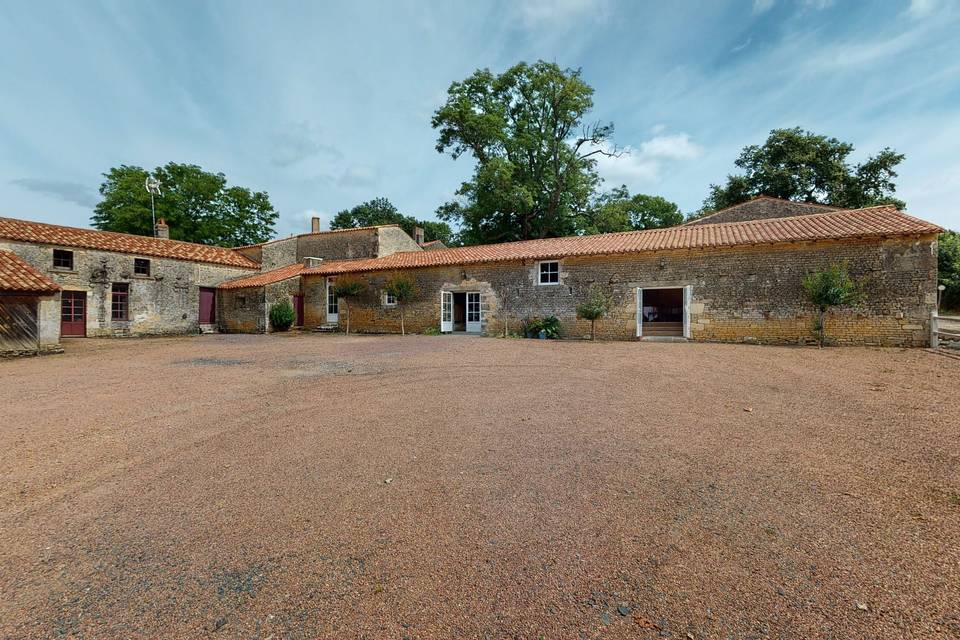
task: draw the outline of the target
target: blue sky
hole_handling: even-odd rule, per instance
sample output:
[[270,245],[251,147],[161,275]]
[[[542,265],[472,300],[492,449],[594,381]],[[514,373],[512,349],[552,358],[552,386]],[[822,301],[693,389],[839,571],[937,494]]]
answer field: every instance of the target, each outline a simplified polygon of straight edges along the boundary
[[405,213],[429,218],[471,171],[471,160],[438,155],[429,121],[450,83],[483,66],[500,72],[517,61],[543,59],[582,69],[584,79],[596,89],[592,119],[615,122],[615,142],[630,153],[600,165],[609,187],[625,182],[633,192],[664,195],[689,212],[699,207],[711,182],[723,181],[743,145],[762,142],[773,127],[799,126],[854,143],[858,161],[887,145],[905,154],[897,189],[912,214],[960,230],[960,4],[951,0],[894,0],[872,3],[849,0],[758,0],[663,3],[608,0],[511,0],[503,2],[190,2],[11,2],[0,4],[0,151],[0,215],[87,227],[103,171],[123,163],[152,168],[172,160],[224,172],[232,183],[268,191],[279,212],[278,235],[307,231],[312,214],[328,221],[336,211],[377,196],[387,196]]

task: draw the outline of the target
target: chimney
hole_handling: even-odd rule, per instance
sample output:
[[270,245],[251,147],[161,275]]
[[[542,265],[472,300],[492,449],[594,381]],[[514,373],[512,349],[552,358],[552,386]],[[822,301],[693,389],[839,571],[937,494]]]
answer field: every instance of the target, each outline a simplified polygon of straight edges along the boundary
[[424,228],[417,226],[419,227],[414,227],[414,239],[416,243],[421,247],[424,243]]
[[324,258],[314,257],[303,257],[303,266],[308,269],[321,266]]
[[157,220],[155,227],[155,238],[169,239],[169,226],[165,222],[163,218]]
[[320,217],[311,217],[311,233],[319,233],[321,229],[320,228]]

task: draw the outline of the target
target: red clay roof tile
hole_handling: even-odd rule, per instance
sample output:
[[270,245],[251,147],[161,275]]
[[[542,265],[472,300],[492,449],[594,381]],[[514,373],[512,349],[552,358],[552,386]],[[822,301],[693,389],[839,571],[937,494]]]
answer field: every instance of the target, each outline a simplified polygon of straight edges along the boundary
[[228,248],[128,234],[78,228],[0,217],[0,238],[19,241],[90,249],[218,264],[235,267],[253,269],[260,268],[257,263]]
[[402,252],[379,258],[354,260],[328,261],[317,267],[301,270],[302,275],[331,275],[343,273],[510,261],[558,258],[573,256],[613,254],[668,250],[718,248],[751,245],[852,238],[934,234],[943,231],[937,225],[903,214],[890,205],[853,210],[841,210],[804,216],[702,225],[684,225],[661,229],[583,236],[565,237],[453,248],[431,251]]
[[28,292],[33,293],[53,293],[60,290],[60,286],[48,278],[42,273],[12,252],[0,250],[0,291]]
[[228,290],[262,286],[282,281],[299,275],[304,268],[301,262],[290,265],[262,273],[225,282],[219,285],[218,288]]

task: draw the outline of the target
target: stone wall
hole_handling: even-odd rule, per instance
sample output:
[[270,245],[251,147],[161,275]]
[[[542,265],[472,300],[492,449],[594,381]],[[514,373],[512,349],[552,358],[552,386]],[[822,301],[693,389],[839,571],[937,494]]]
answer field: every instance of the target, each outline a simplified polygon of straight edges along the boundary
[[716,213],[687,223],[693,225],[739,222],[751,220],[801,216],[837,211],[837,208],[824,205],[787,201],[774,198],[764,198],[760,197],[737,205],[731,206]]
[[[846,262],[852,275],[861,282],[863,297],[855,306],[829,314],[826,333],[839,343],[920,346],[928,344],[929,315],[936,301],[936,237],[809,243],[700,251],[671,251],[609,256],[574,257],[561,260],[560,285],[538,286],[536,261],[415,269],[408,272],[417,282],[418,295],[404,310],[408,332],[439,326],[440,291],[481,291],[484,333],[501,334],[506,323],[510,331],[517,331],[523,319],[555,315],[561,320],[563,336],[578,337],[589,334],[589,322],[577,319],[575,308],[586,298],[592,284],[602,285],[613,297],[616,304],[607,317],[597,322],[597,337],[608,339],[635,339],[637,330],[636,289],[647,287],[691,287],[690,329],[693,340],[796,344],[810,341],[815,310],[806,300],[801,283],[804,274],[837,262]],[[398,332],[399,311],[382,303],[382,287],[388,273],[361,274],[369,285],[364,295],[350,302],[351,329],[363,332]],[[325,313],[324,277],[304,276],[307,325],[318,324]],[[346,318],[341,306],[341,326]]]
[[218,290],[218,307],[223,311],[219,315],[219,327],[222,332],[231,333],[263,333],[272,330],[269,321],[269,310],[275,302],[285,299],[293,303],[292,297],[300,293],[300,278],[297,277],[259,287],[251,287],[240,289],[230,289]]
[[296,260],[292,260],[286,264],[301,261],[306,257],[318,257],[328,260],[335,260],[377,257],[378,243],[377,229],[359,229],[333,232],[323,232],[316,234],[305,234],[298,237],[298,244]]
[[388,226],[386,227],[381,227],[377,229],[378,241],[377,256],[382,257],[390,255],[397,252],[420,251],[422,249],[413,238],[400,228]]
[[[86,291],[86,321],[87,337],[195,333],[199,331],[199,287],[214,287],[229,279],[252,274],[252,270],[212,264],[67,247],[74,255],[73,270],[53,269],[53,246],[6,241],[0,241],[0,248],[12,251],[45,274],[64,289]],[[127,321],[111,321],[111,289],[113,283],[129,283],[129,312]],[[40,316],[57,317],[56,330],[59,338],[59,296],[41,304]],[[150,259],[150,276],[134,275],[134,257]]]

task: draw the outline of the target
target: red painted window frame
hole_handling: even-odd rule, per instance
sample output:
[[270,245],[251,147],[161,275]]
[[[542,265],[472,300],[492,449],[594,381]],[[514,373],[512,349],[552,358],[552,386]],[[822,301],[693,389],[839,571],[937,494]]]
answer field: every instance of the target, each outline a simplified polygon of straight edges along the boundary
[[111,289],[111,321],[128,321],[129,317],[129,283],[113,283]]

